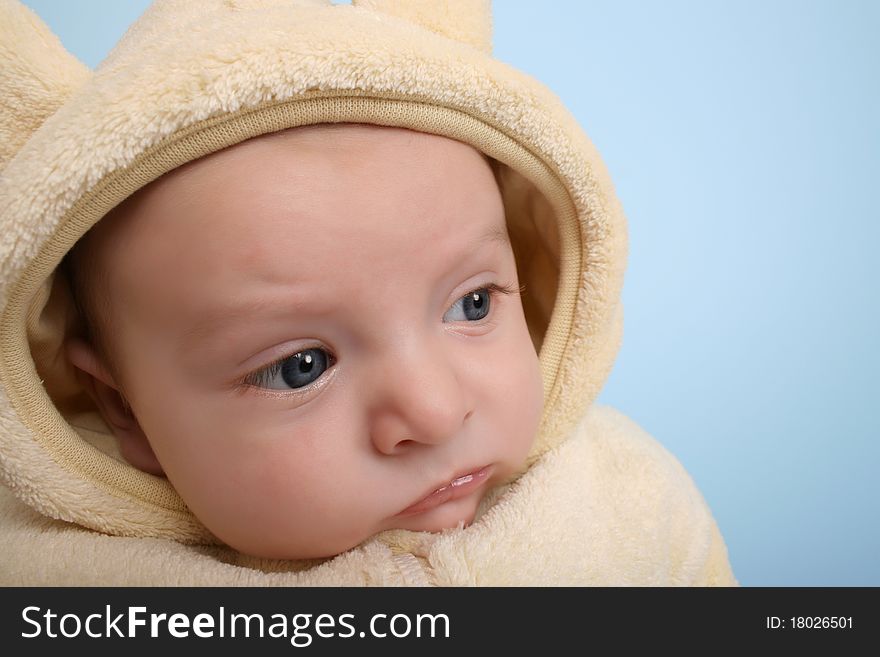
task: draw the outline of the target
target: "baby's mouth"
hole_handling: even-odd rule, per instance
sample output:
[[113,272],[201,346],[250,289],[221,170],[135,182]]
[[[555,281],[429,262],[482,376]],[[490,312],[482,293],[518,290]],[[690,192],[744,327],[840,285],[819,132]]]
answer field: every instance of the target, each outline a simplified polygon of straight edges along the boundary
[[414,504],[401,511],[397,516],[407,516],[417,514],[434,508],[448,501],[458,499],[470,494],[485,484],[491,475],[494,468],[491,464],[452,479],[449,483],[434,490]]

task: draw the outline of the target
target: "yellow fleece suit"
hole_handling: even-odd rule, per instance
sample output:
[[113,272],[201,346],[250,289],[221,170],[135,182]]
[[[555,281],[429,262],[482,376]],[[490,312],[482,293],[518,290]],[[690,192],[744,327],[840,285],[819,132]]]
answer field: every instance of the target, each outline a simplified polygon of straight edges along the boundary
[[[602,161],[574,118],[545,86],[491,57],[491,10],[485,0],[356,0],[350,5],[333,5],[327,0],[157,0],[94,72],[77,62],[34,14],[15,0],[0,0],[0,481],[0,583],[35,585],[737,585],[716,523],[691,478],[669,452],[618,411],[593,404],[618,352],[622,331],[621,291],[626,257],[626,222]],[[545,404],[539,431],[521,476],[488,493],[472,526],[435,533],[389,530],[330,560],[273,561],[244,556],[218,542],[190,512],[166,479],[139,471],[120,458],[108,430],[63,354],[62,344],[75,316],[68,285],[58,265],[80,236],[130,194],[177,166],[252,137],[296,126],[331,122],[355,122],[408,128],[463,141],[494,158],[520,280],[527,289],[522,304],[542,371]]]

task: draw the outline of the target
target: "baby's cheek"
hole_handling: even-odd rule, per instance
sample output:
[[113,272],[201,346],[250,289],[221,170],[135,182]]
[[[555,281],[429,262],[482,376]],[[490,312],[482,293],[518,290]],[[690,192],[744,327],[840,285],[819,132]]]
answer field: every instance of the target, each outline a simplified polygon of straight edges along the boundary
[[543,408],[543,386],[538,359],[530,345],[528,350],[520,351],[521,356],[507,360],[507,370],[503,376],[498,376],[494,384],[497,389],[496,398],[501,406],[501,414],[506,424],[507,434],[510,444],[511,456],[517,459],[524,459],[535,439]]
[[265,433],[248,442],[248,448],[239,455],[234,465],[241,487],[257,500],[283,508],[286,513],[316,517],[336,511],[343,505],[350,505],[351,487],[358,472],[351,472],[349,450],[345,450],[340,437],[329,428],[302,426],[273,431],[267,429]]
[[522,399],[521,416],[525,452],[527,453],[535,440],[543,411],[544,398],[543,383],[537,356],[530,364],[522,382]]
[[350,459],[337,452],[341,447],[317,431],[302,430],[295,436],[269,437],[252,444],[253,453],[242,458],[238,471],[238,492],[229,509],[232,514],[245,516],[232,520],[218,519],[218,523],[225,523],[229,533],[223,539],[241,546],[247,546],[247,551],[273,556],[326,556],[350,548],[375,532],[364,486],[359,485],[359,473]]
[[305,432],[271,430],[267,428],[264,432],[243,441],[243,447],[236,456],[234,467],[240,470],[242,479],[247,481],[250,488],[263,491],[267,495],[281,496],[293,488],[309,488],[313,478],[311,471],[312,467],[320,467],[320,451],[313,447],[315,440]]
[[288,535],[314,524],[321,513],[315,502],[321,499],[320,481],[313,470],[320,470],[320,465],[313,462],[305,450],[297,449],[294,441],[283,438],[262,437],[258,440],[247,440],[213,459],[214,487],[202,487],[202,504],[192,510],[199,516],[201,511],[206,517],[201,519],[225,541],[247,545],[263,534],[268,544],[280,536]]

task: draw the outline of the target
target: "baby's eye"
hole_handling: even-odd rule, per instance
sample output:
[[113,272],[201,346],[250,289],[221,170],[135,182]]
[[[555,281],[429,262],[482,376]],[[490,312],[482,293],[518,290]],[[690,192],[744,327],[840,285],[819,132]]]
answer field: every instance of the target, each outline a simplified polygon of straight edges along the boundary
[[[480,288],[469,293],[456,301],[443,317],[444,321],[477,321],[487,316],[490,308],[490,304],[491,294],[489,288]],[[456,316],[450,318],[450,313],[455,313]]]
[[265,388],[277,390],[297,389],[307,386],[317,380],[328,369],[331,357],[325,350],[317,348],[309,348],[282,359],[247,377],[243,383]]

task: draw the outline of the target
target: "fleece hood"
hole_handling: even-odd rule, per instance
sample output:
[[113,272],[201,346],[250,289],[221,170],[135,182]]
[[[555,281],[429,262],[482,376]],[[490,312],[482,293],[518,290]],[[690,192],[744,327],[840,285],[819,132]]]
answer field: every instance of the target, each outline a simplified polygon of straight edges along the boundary
[[0,478],[20,500],[45,515],[116,536],[170,538],[189,543],[213,540],[165,479],[142,472],[124,462],[105,441],[108,431],[63,353],[63,342],[76,313],[60,262],[80,237],[105,214],[137,190],[180,165],[258,135],[313,123],[353,122],[401,127],[451,138],[469,144],[500,162],[498,176],[523,294],[524,311],[541,366],[545,397],[544,412],[529,464],[564,442],[593,402],[611,368],[622,334],[621,290],[626,248],[625,221],[603,164],[576,120],[544,85],[492,57],[490,3],[482,0],[356,0],[350,5],[333,5],[327,0],[158,0],[134,23],[108,57],[92,72],[68,54],[47,27],[17,0],[0,0],[0,413]]

